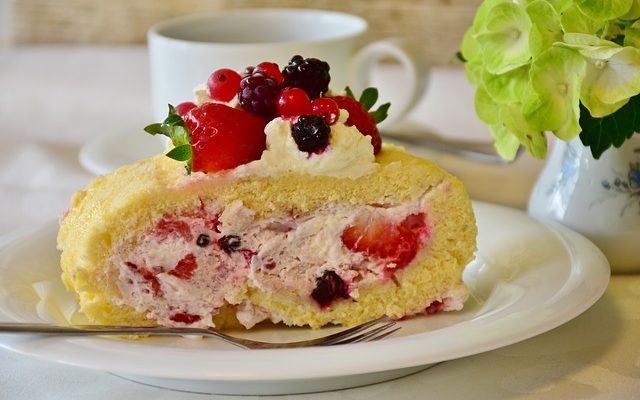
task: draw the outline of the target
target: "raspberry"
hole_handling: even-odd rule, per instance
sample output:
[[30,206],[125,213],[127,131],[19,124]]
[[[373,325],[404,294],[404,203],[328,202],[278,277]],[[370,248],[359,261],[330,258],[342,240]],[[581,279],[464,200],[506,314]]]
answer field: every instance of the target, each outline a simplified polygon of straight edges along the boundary
[[330,98],[319,98],[314,100],[311,104],[313,114],[324,117],[326,121],[330,126],[336,123],[339,117],[339,109],[338,105],[335,101]]
[[203,318],[201,316],[188,313],[184,312],[180,312],[182,313],[177,313],[169,317],[171,321],[187,324],[191,324],[199,321]]
[[292,87],[299,87],[306,91],[311,100],[318,98],[322,94],[328,91],[329,82],[330,82],[329,67],[328,63],[314,58],[303,59],[301,55],[297,55],[292,58],[287,66],[283,69],[282,74],[284,78],[283,86]]
[[311,104],[308,96],[305,91],[299,88],[285,88],[279,93],[277,100],[277,106],[278,114],[284,117],[290,117],[311,114]]
[[207,82],[210,96],[215,100],[220,101],[227,102],[231,101],[236,94],[240,85],[241,76],[233,70],[229,69],[219,69],[211,74]]
[[254,69],[251,73],[242,78],[238,92],[238,100],[241,107],[245,110],[270,119],[276,115],[276,101],[279,91],[279,86],[275,80],[259,70]]
[[324,274],[316,279],[316,288],[312,291],[311,296],[322,308],[327,307],[334,301],[341,298],[345,299],[349,298],[347,285],[345,283],[336,272],[330,270],[324,272]]
[[195,270],[198,266],[195,256],[191,253],[190,253],[181,259],[173,269],[167,273],[176,277],[183,280],[187,280],[191,279]]
[[292,136],[297,145],[299,150],[307,152],[320,153],[328,146],[330,137],[330,127],[322,116],[310,115],[304,115],[299,117],[297,122],[292,127]]
[[255,67],[255,71],[260,71],[264,73],[268,76],[274,79],[279,85],[283,83],[284,79],[281,72],[279,67],[276,63],[270,62],[262,62]]

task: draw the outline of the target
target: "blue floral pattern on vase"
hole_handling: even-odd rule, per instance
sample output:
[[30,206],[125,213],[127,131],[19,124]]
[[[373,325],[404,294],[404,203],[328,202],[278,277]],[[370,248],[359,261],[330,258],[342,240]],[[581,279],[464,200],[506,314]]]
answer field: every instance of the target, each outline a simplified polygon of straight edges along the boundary
[[[618,193],[625,194],[629,197],[629,201],[622,211],[622,215],[625,210],[633,204],[637,202],[640,211],[640,161],[629,163],[629,169],[625,177],[617,176],[613,181],[603,180],[601,183],[604,188],[609,191],[613,191]],[[633,151],[638,154],[640,159],[640,148],[638,148]]]

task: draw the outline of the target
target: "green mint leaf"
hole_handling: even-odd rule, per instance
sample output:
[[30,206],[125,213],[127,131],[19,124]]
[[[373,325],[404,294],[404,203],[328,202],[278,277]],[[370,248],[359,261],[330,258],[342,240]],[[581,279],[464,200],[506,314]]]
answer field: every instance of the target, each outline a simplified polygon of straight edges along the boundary
[[166,154],[166,156],[172,159],[179,161],[187,161],[191,160],[192,156],[192,152],[190,144],[184,144],[177,147],[175,147]]
[[582,131],[579,136],[584,146],[589,146],[593,156],[597,160],[611,146],[618,148],[637,131],[640,131],[640,94],[630,98],[628,103],[613,113],[601,118],[596,118],[592,117],[587,108],[580,104],[580,119],[579,121]]
[[356,99],[354,94],[350,88],[349,86],[346,86],[344,90],[345,90],[347,98],[348,97]]
[[377,101],[378,99],[378,89],[371,87],[364,89],[358,101],[363,105],[366,110],[370,110]]
[[381,105],[378,109],[374,111],[369,113],[374,119],[376,123],[379,123],[383,121],[387,118],[388,114],[388,110],[391,104],[390,103],[386,103]]
[[161,125],[160,123],[152,123],[154,124],[147,125],[144,129],[144,131],[152,135],[161,134],[162,134],[162,130]]

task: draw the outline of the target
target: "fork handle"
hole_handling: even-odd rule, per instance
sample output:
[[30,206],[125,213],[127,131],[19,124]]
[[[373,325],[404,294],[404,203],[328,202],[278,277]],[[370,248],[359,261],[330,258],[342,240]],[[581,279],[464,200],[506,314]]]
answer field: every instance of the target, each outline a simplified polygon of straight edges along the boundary
[[38,324],[26,323],[0,323],[0,333],[28,333],[54,335],[70,335],[77,336],[100,335],[115,335],[142,334],[165,335],[200,335],[211,334],[211,332],[205,332],[204,330],[191,328],[179,328],[132,326],[102,325],[85,325],[63,326],[52,324],[36,323]]

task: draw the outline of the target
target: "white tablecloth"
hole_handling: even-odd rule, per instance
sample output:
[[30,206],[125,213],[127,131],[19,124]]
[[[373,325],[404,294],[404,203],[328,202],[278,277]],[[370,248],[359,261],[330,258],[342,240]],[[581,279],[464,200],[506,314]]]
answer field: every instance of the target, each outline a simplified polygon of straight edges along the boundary
[[[53,48],[0,49],[0,234],[55,218],[64,210],[71,194],[88,183],[92,176],[81,168],[77,156],[82,145],[96,136],[130,132],[136,135],[151,119],[149,106],[146,49],[125,47],[77,48]],[[285,397],[293,399],[503,399],[640,399],[640,276],[613,276],[606,294],[588,311],[569,323],[532,339],[487,353],[443,363],[423,372],[391,382],[343,391]],[[156,399],[243,398],[182,393],[140,385],[109,374],[36,360],[0,348],[0,399],[112,399],[117,398]],[[453,160],[447,156],[439,156],[441,162],[460,174],[474,197],[522,207],[540,163],[526,158],[509,167],[483,166],[469,168],[465,161]],[[446,112],[447,102],[461,101],[455,119],[472,112],[469,98],[437,100],[432,92],[412,116],[419,117]],[[432,90],[442,90],[439,77],[450,77],[449,70],[434,71]],[[483,134],[478,132],[448,132],[446,117],[440,123],[445,134],[461,136]],[[501,174],[512,179],[506,186]],[[434,110],[436,103],[446,111]]]

